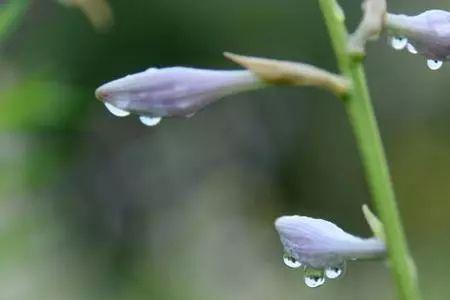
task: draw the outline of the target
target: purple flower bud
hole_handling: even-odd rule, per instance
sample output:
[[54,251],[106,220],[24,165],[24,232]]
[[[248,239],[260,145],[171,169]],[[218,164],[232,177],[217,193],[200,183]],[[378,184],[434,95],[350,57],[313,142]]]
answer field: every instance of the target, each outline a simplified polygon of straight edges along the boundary
[[412,16],[388,14],[386,18],[386,26],[391,34],[397,38],[393,43],[394,48],[399,49],[407,48],[413,54],[418,53],[423,55],[429,59],[429,68],[436,69],[442,65],[442,61],[450,59],[450,13],[442,10],[429,10],[416,16]]
[[148,125],[154,125],[154,121],[164,117],[189,117],[205,107],[223,97],[233,94],[263,87],[264,83],[259,78],[249,71],[228,71],[206,70],[180,67],[158,69],[152,68],[142,72],[124,77],[105,84],[96,90],[96,97],[107,105],[113,112],[120,116],[125,116],[130,112],[140,115],[143,122]]
[[302,265],[317,269],[322,269],[342,265],[346,260],[369,259],[383,257],[386,252],[385,244],[377,238],[363,239],[347,233],[331,222],[324,220],[301,216],[284,216],[277,219],[275,223],[275,227],[278,232],[285,251],[292,259]]

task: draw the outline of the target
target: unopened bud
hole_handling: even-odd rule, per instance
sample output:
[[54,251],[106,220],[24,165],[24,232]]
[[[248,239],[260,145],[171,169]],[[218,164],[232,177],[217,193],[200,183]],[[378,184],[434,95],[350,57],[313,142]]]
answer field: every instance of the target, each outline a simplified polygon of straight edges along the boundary
[[160,69],[152,68],[142,72],[124,77],[105,84],[96,90],[96,97],[105,103],[112,112],[119,116],[123,116],[134,113],[144,117],[143,123],[146,119],[150,124],[156,119],[164,117],[186,117],[190,116],[223,97],[241,92],[261,88],[266,84],[251,72],[246,70],[238,71],[226,71],[208,70],[180,67],[171,67]]
[[393,44],[394,48],[399,49],[407,48],[413,54],[418,53],[423,55],[430,60],[428,64],[431,69],[437,69],[442,65],[442,61],[450,59],[450,13],[442,10],[429,10],[415,16],[388,14],[386,18],[386,26],[390,34],[394,37]]

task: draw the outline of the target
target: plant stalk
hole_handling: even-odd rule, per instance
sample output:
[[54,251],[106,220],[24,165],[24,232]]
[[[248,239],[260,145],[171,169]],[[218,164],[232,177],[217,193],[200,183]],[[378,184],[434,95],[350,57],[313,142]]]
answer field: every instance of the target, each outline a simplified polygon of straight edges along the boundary
[[414,265],[410,255],[405,236],[390,177],[389,170],[370,97],[363,67],[361,60],[352,58],[348,51],[348,32],[345,25],[345,15],[336,0],[319,0],[320,5],[329,33],[337,59],[340,71],[351,80],[352,88],[348,94],[342,97],[352,127],[363,164],[367,181],[375,207],[381,220],[384,225],[391,270],[400,298],[404,300],[421,300]]

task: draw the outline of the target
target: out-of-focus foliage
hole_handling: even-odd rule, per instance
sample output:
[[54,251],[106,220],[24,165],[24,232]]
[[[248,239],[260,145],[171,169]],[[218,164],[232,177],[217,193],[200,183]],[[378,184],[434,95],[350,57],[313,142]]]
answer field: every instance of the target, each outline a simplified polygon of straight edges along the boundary
[[[0,299],[196,299],[393,299],[388,269],[382,262],[350,264],[346,276],[315,291],[304,287],[300,273],[290,272],[283,267],[281,246],[273,226],[274,219],[283,214],[301,214],[331,220],[350,232],[364,236],[371,235],[360,209],[361,204],[370,202],[351,132],[341,103],[328,93],[311,89],[271,89],[226,99],[191,118],[167,120],[155,128],[146,128],[133,118],[117,120],[94,97],[94,89],[106,81],[155,66],[179,65],[229,69],[236,67],[220,55],[225,50],[251,55],[301,61],[334,70],[335,62],[316,1],[270,0],[225,1],[149,0],[130,1],[110,0],[115,22],[107,33],[98,33],[77,9],[69,9],[55,1],[31,1],[22,20],[0,44]],[[445,65],[439,72],[429,72],[422,58],[392,51],[382,37],[380,42],[368,44],[367,68],[369,81],[401,208],[427,299],[442,299],[450,295],[447,281],[449,265],[450,191],[450,141],[449,66]],[[431,7],[450,8],[446,1],[397,1],[389,1],[389,10],[395,13],[413,14]],[[360,1],[342,0],[351,28],[360,20]],[[1,16],[6,2],[1,1]]]
[[29,2],[29,0],[16,0],[18,1],[13,1],[5,3],[0,3],[0,42],[7,37],[7,34],[12,31],[16,25],[20,22]]
[[113,23],[113,14],[110,6],[107,0],[58,0],[63,4],[70,6],[78,7],[86,16],[95,28],[101,31],[108,30]]

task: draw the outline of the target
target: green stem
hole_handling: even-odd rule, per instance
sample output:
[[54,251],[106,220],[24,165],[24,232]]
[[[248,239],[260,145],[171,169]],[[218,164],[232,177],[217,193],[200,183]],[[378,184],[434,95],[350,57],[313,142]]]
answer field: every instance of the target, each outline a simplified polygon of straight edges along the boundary
[[336,0],[319,0],[322,12],[324,16],[336,55],[341,72],[352,81],[352,90],[343,98],[363,163],[367,180],[374,203],[380,218],[384,225],[390,264],[395,282],[401,299],[406,300],[421,300],[412,259],[410,255],[396,202],[383,147],[369,93],[361,60],[353,59],[347,50],[348,34],[345,24],[345,18],[342,10]]

